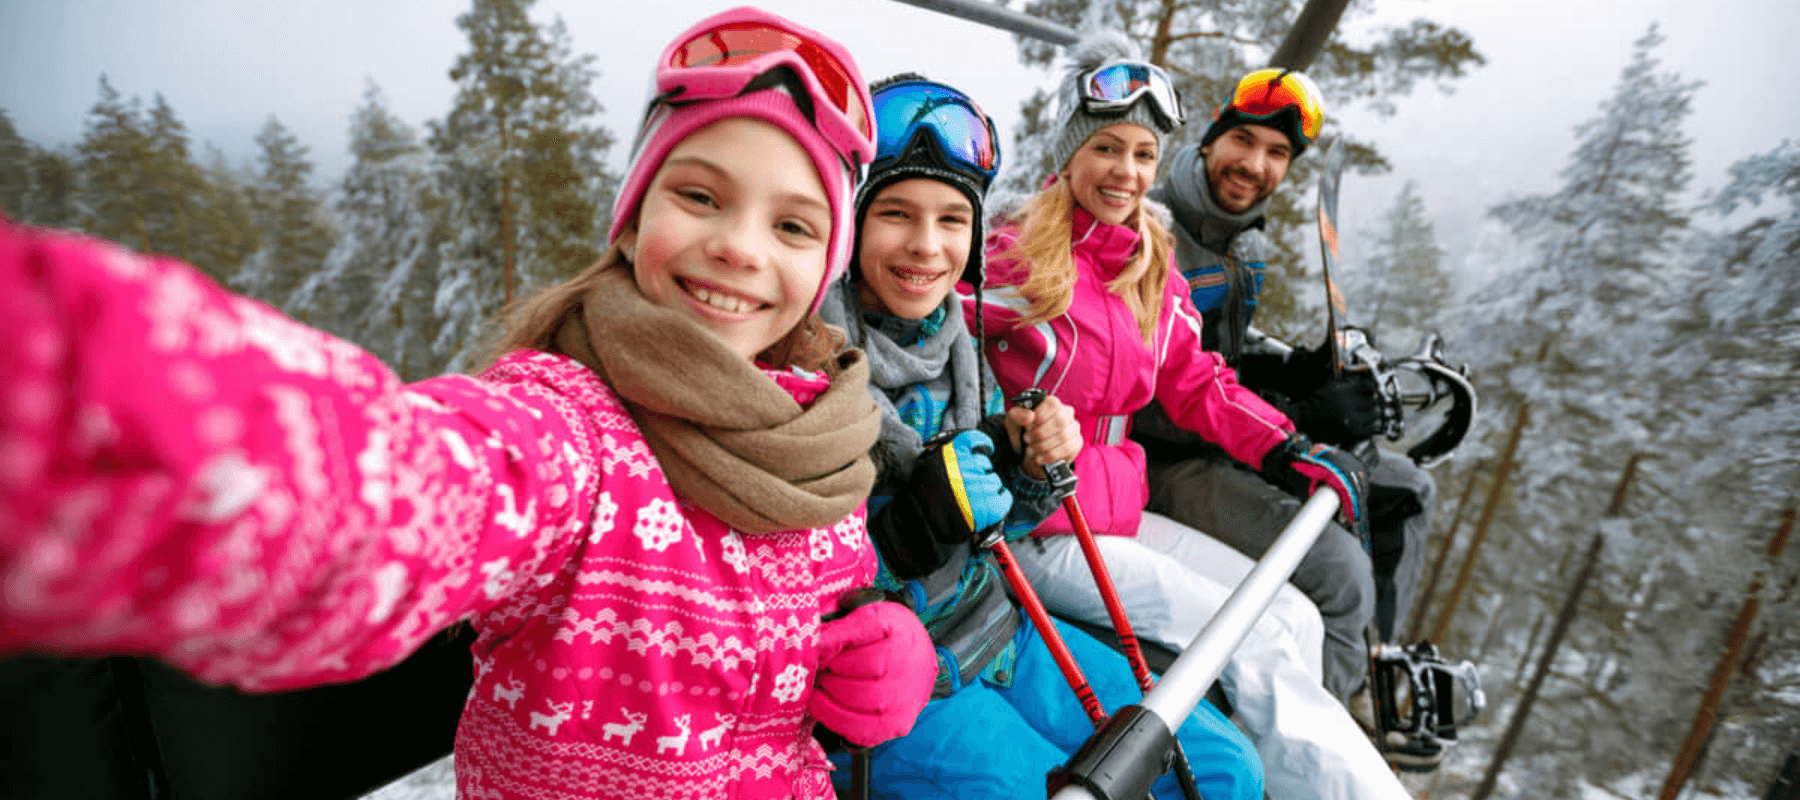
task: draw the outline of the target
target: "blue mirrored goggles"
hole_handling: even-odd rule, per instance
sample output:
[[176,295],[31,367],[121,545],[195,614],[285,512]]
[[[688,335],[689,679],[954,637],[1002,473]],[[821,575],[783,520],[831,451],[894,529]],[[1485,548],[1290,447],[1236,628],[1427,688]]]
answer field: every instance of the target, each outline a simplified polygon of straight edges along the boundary
[[942,155],[956,164],[992,180],[999,166],[998,136],[991,120],[972,99],[944,85],[926,81],[906,81],[882,88],[872,96],[877,134],[875,163],[902,155],[922,127],[931,132]]
[[1179,95],[1166,72],[1155,65],[1139,61],[1116,61],[1102,66],[1084,76],[1080,83],[1084,108],[1092,114],[1121,114],[1145,96],[1149,98],[1153,109],[1171,130],[1185,122]]

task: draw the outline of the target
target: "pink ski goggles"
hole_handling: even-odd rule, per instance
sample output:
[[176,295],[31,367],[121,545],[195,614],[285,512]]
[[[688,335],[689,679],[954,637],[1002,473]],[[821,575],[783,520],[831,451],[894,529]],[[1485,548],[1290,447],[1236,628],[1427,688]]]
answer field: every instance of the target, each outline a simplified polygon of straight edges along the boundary
[[771,71],[784,66],[802,83],[807,97],[795,97],[796,103],[811,114],[814,126],[851,168],[858,171],[871,162],[874,152],[873,116],[868,91],[847,50],[830,39],[754,8],[743,7],[713,17],[678,37],[663,53],[655,74],[656,99],[672,104],[729,98],[759,88]]

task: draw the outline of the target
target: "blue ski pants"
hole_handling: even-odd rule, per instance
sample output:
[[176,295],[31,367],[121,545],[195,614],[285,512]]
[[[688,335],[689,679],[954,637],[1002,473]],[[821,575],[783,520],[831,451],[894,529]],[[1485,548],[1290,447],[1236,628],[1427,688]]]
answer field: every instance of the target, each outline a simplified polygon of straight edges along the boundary
[[[979,679],[951,695],[930,701],[907,736],[874,747],[871,759],[871,781],[874,798],[1044,798],[1047,773],[1066,762],[1095,729],[1032,623],[1024,619],[1013,641],[1018,653],[1010,677],[991,668]],[[1203,700],[1177,732],[1203,796],[1209,800],[1260,800],[1264,794],[1261,762],[1248,740],[1215,708]],[[1142,698],[1126,658],[1083,632],[1057,620],[1056,627],[1108,713]],[[1156,782],[1153,795],[1162,800],[1179,800],[1181,793],[1171,773]],[[849,780],[848,758],[840,754],[834,777],[841,795]]]

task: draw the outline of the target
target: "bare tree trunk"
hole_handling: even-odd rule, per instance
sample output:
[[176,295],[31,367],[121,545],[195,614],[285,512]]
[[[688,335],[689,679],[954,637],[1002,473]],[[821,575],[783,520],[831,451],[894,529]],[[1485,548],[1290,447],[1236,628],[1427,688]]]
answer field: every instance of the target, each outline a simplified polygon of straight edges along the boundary
[[1529,419],[1529,402],[1521,402],[1514,428],[1502,455],[1487,496],[1486,503],[1448,599],[1435,624],[1429,640],[1435,643],[1442,643],[1466,588],[1500,500],[1501,494],[1513,465],[1517,447]]
[[[1744,648],[1750,627],[1758,611],[1765,570],[1760,566],[1754,574],[1746,590],[1743,604],[1727,635],[1725,651],[1715,669],[1709,687],[1698,708],[1689,734],[1676,755],[1659,796],[1660,800],[1673,800],[1691,775],[1703,747],[1710,737],[1725,692]],[[1768,549],[1770,563],[1776,565],[1794,526],[1795,510],[1791,507],[1785,512],[1783,523],[1771,539]]]
[[[1571,623],[1578,609],[1581,595],[1597,566],[1605,537],[1597,530],[1592,537],[1584,560],[1559,610],[1544,652],[1540,658],[1502,737],[1497,745],[1487,770],[1478,786],[1470,796],[1470,800],[1484,800],[1492,794],[1499,773],[1514,747]],[[1621,513],[1628,486],[1635,474],[1641,455],[1635,454],[1628,459],[1604,516],[1613,517]]]
[[513,258],[513,243],[510,228],[511,219],[510,204],[510,178],[502,176],[501,187],[502,200],[501,207],[500,232],[503,248],[504,302],[510,303],[514,296],[515,276]]
[[503,247],[503,281],[504,303],[510,303],[513,299],[515,287],[515,277],[510,202],[511,175],[510,170],[511,163],[507,116],[503,113],[499,117],[499,129],[501,140],[501,204],[500,235]]
[[1604,539],[1597,531],[1591,539],[1586,558],[1560,609],[1545,649],[1497,747],[1481,782],[1470,796],[1470,800],[1484,800],[1492,794],[1500,771],[1515,745],[1528,715],[1579,605],[1579,599],[1596,566]]
[[1149,55],[1151,63],[1161,67],[1167,67],[1166,59],[1169,47],[1172,43],[1171,34],[1172,21],[1175,14],[1177,4],[1176,0],[1164,0],[1158,14],[1156,30],[1151,42],[1151,51]]
[[1548,614],[1540,614],[1535,622],[1528,639],[1527,647],[1522,654],[1512,682],[1516,684],[1524,677],[1525,669],[1529,665],[1531,656],[1534,652],[1544,624],[1548,618]]

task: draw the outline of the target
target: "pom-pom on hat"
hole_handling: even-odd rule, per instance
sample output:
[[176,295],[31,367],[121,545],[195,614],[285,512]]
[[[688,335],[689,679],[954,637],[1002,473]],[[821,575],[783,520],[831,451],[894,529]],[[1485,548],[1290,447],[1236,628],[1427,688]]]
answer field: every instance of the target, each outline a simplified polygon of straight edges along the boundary
[[1050,152],[1058,171],[1067,166],[1073,155],[1093,133],[1109,125],[1126,122],[1142,125],[1156,135],[1160,152],[1167,136],[1179,125],[1179,119],[1166,119],[1153,108],[1151,98],[1146,94],[1121,112],[1091,113],[1084,103],[1082,81],[1088,74],[1112,62],[1127,61],[1146,62],[1136,44],[1119,31],[1107,29],[1088,34],[1071,50],[1067,67],[1058,90],[1058,116],[1061,122],[1060,133],[1051,146]]

